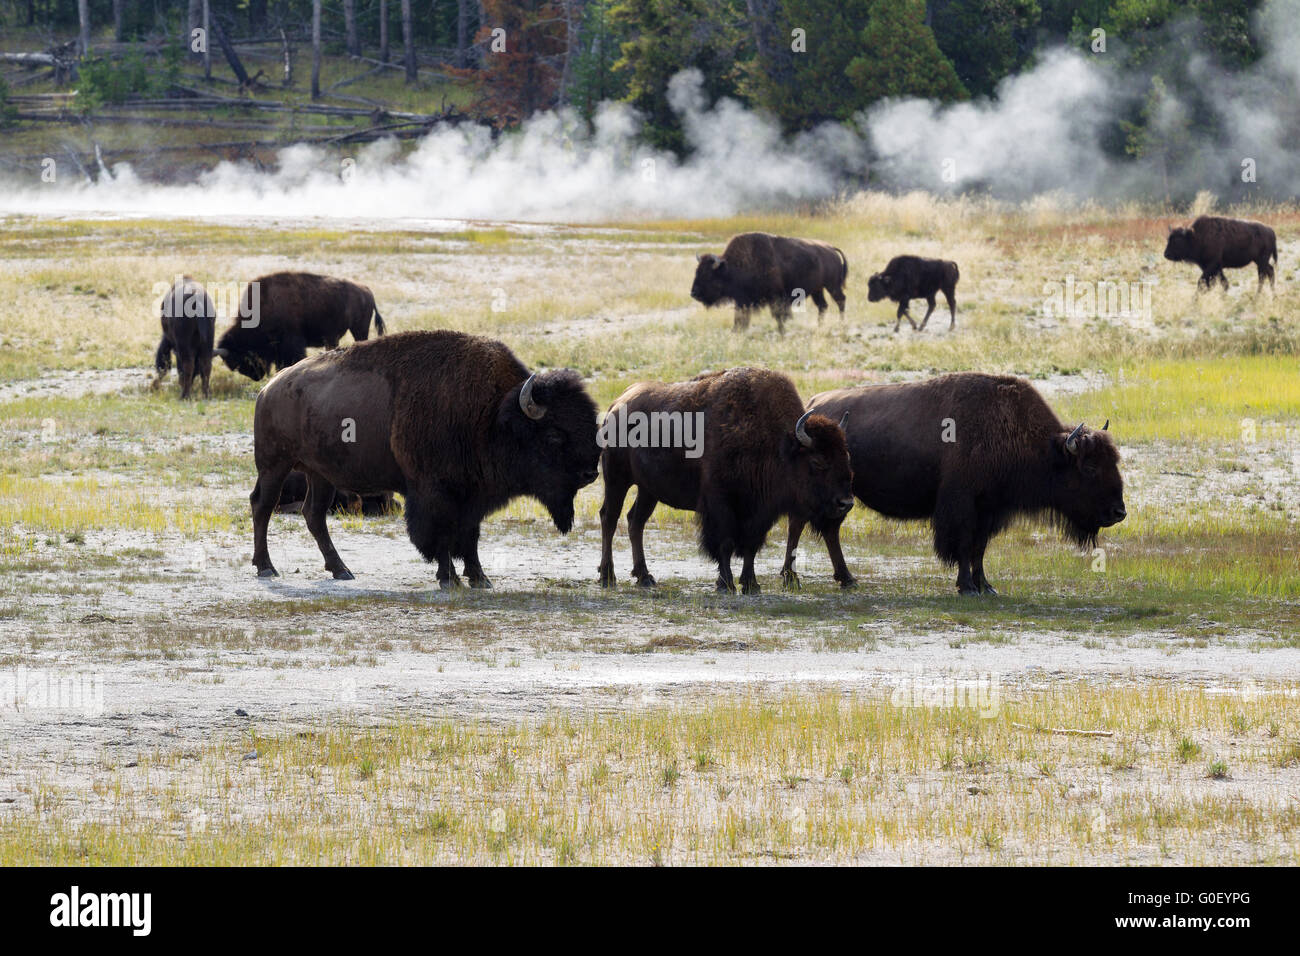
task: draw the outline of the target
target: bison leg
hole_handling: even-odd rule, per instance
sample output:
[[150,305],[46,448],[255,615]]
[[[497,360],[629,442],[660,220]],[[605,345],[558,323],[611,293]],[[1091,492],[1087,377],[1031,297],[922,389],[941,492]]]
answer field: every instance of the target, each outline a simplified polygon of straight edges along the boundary
[[463,530],[458,548],[464,559],[464,574],[472,589],[491,589],[492,585],[482,568],[478,552],[479,526],[475,525],[471,528],[467,527]]
[[702,548],[707,555],[717,562],[718,572],[716,588],[719,592],[735,593],[735,584],[730,565],[731,559],[736,550],[738,521],[725,497],[715,491],[711,496],[704,498],[696,509],[701,517],[701,532],[700,536]]
[[191,391],[195,369],[195,357],[191,354],[178,355],[178,375],[180,387],[180,398],[188,399]]
[[1263,283],[1267,277],[1270,284],[1271,289],[1275,289],[1275,279],[1274,272],[1267,257],[1256,262],[1258,275],[1257,295],[1262,289]]
[[281,369],[289,367],[303,360],[306,356],[306,349],[305,342],[299,338],[288,338],[281,343],[276,360],[276,365]]
[[936,307],[936,296],[932,293],[926,297],[927,305],[927,310],[919,327],[919,331],[924,331],[929,319]]
[[334,578],[340,580],[352,580],[354,576],[344,564],[333,545],[327,529],[326,514],[334,499],[334,488],[328,480],[316,473],[308,473],[309,484],[307,498],[303,506],[303,514],[308,528],[316,541],[325,561],[326,570],[331,572]]
[[841,318],[843,318],[846,305],[846,298],[842,290],[833,289],[828,290],[836,304]]
[[950,565],[954,564],[958,566],[957,589],[963,595],[980,594],[971,571],[977,516],[973,502],[968,494],[942,488],[939,493],[933,520],[934,548],[941,560]]
[[603,464],[605,491],[600,511],[602,538],[601,560],[598,571],[601,588],[611,588],[617,584],[612,552],[612,542],[617,529],[619,517],[629,486],[622,476],[615,477],[612,473],[610,456],[606,454]]
[[436,576],[440,589],[456,588],[462,586],[451,558],[452,535],[438,516],[456,509],[454,504],[436,492],[426,491],[420,494],[414,493],[408,494],[405,503],[405,513],[409,537],[426,561],[436,562]]
[[950,312],[950,332],[955,326],[955,290],[944,290],[944,296],[947,302]]
[[734,594],[736,590],[735,582],[731,569],[731,558],[732,552],[730,547],[722,550],[718,559],[718,575],[715,587],[717,592]]
[[762,591],[757,579],[754,567],[755,554],[751,551],[747,551],[742,554],[742,570],[740,578],[742,593],[747,594],[757,594]]
[[899,305],[894,332],[898,332],[901,324],[901,320],[906,317],[913,329],[917,329],[916,323],[912,318],[908,309],[910,301],[905,299]]
[[736,306],[734,314],[733,325],[733,331],[744,331],[749,328],[751,316],[751,311],[748,307]]
[[197,368],[200,376],[203,395],[205,399],[211,397],[209,380],[210,380],[212,356],[210,352],[208,354],[200,356],[197,360]]
[[783,298],[771,303],[771,309],[773,316],[777,322],[779,334],[784,335],[784,327],[786,322],[790,320],[791,316],[791,310],[790,303]]
[[657,583],[648,570],[643,549],[643,533],[645,525],[659,501],[642,489],[638,489],[637,497],[627,515],[629,539],[633,554],[633,565],[631,573],[641,587],[654,587]]
[[828,307],[824,292],[822,290],[818,290],[811,295],[811,297],[818,308],[818,324],[820,324]]
[[157,388],[170,370],[172,363],[172,347],[165,335],[159,345],[155,357],[155,366],[156,376],[151,387]]
[[823,530],[822,534],[833,569],[833,577],[840,585],[842,589],[850,589],[856,587],[857,581],[848,569],[842,550],[839,535],[842,520]]
[[788,528],[785,558],[781,572],[782,584],[783,588],[796,590],[801,589],[801,583],[798,575],[794,567],[794,563],[799,541],[805,524],[803,520],[790,516],[788,520]]
[[259,469],[258,479],[250,496],[254,533],[254,548],[253,563],[260,577],[274,577],[278,575],[269,558],[267,546],[267,531],[270,517],[278,503],[282,487],[291,469],[287,464],[273,469]]

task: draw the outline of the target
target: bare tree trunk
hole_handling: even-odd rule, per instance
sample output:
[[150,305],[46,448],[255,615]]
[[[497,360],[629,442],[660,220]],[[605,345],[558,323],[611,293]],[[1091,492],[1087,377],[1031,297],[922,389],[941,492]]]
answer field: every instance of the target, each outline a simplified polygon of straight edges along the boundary
[[787,85],[793,78],[794,64],[788,36],[784,38],[780,35],[777,22],[780,0],[745,0],[760,64],[772,83],[778,87]]
[[88,56],[90,43],[90,23],[89,4],[88,0],[78,0],[79,36],[79,52],[82,57]]
[[557,105],[562,105],[567,101],[569,89],[572,81],[572,62],[574,50],[578,43],[578,29],[580,17],[580,12],[575,9],[579,0],[563,0],[563,11],[566,27],[566,38],[564,56],[557,98]]
[[417,82],[418,76],[414,44],[411,4],[411,0],[401,0],[401,10],[405,65],[405,76],[407,84]]
[[210,51],[211,21],[210,0],[202,0],[202,24],[205,40],[202,58],[205,79],[211,79],[211,58]]
[[[193,46],[193,31],[201,26],[202,14],[202,0],[188,0],[187,11],[187,26],[182,48],[192,55],[194,53]],[[205,35],[204,41],[205,45],[207,39]]]
[[379,0],[380,36],[380,49],[379,58],[381,63],[387,63],[390,55],[389,48],[388,19],[387,0]]
[[345,26],[345,44],[346,52],[351,56],[361,56],[361,51],[356,27],[355,0],[343,0],[343,6]]
[[313,55],[311,81],[311,95],[314,100],[320,97],[320,87],[319,83],[321,63],[321,0],[313,0],[312,7],[312,41]]
[[458,0],[457,25],[457,40],[456,67],[465,68],[468,64],[468,40],[469,0]]
[[114,40],[121,43],[124,39],[123,6],[123,0],[113,0],[113,13],[114,35]]

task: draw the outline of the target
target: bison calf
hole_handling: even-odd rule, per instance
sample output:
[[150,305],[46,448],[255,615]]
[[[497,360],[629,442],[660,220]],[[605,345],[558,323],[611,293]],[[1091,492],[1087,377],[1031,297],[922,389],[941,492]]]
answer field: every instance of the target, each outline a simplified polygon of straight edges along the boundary
[[302,272],[281,272],[260,277],[246,286],[240,298],[239,313],[221,337],[215,351],[232,370],[257,381],[263,378],[274,368],[286,368],[302,360],[308,347],[336,348],[343,335],[350,332],[355,342],[367,341],[372,314],[377,335],[384,335],[385,327],[371,291],[364,286],[345,280]]
[[[923,330],[936,307],[936,294],[942,291],[950,311],[950,331],[955,325],[955,288],[959,278],[959,270],[956,262],[908,255],[894,257],[882,272],[872,275],[868,281],[868,300],[874,302],[886,299],[899,303],[894,331],[898,332],[902,319],[906,317],[914,330]],[[909,314],[909,303],[912,298],[924,298],[929,306],[919,327]]]
[[1225,290],[1229,284],[1223,270],[1227,268],[1241,268],[1253,263],[1257,266],[1258,292],[1267,277],[1271,288],[1275,288],[1275,273],[1270,261],[1277,263],[1277,244],[1274,230],[1259,222],[1212,216],[1201,216],[1195,220],[1190,228],[1182,227],[1170,229],[1164,256],[1167,260],[1192,262],[1202,268],[1197,290],[1209,290],[1217,279]]
[[[975,373],[955,373],[913,383],[841,389],[820,394],[809,401],[807,410],[830,416],[848,415],[847,437],[854,475],[853,494],[870,508],[892,519],[931,521],[936,554],[945,564],[958,566],[957,588],[962,594],[996,593],[984,574],[983,559],[987,543],[1018,517],[1045,516],[1081,547],[1094,546],[1099,530],[1126,518],[1118,451],[1105,426],[1101,431],[1064,425],[1034,388],[1024,379]],[[834,577],[846,588],[855,583],[845,564],[839,541],[839,521],[821,530],[834,568]],[[791,520],[783,576],[797,584],[793,563],[802,525]]]
[[276,575],[267,550],[267,525],[291,470],[304,472],[309,486],[303,515],[331,573],[340,580],[353,578],[330,541],[325,516],[335,491],[365,496],[397,491],[404,496],[408,536],[427,561],[436,561],[440,588],[460,585],[451,559],[461,558],[471,587],[490,587],[477,552],[481,521],[516,497],[530,495],[543,503],[562,534],[572,527],[576,491],[595,480],[600,453],[596,436],[596,407],[571,369],[531,374],[503,343],[451,331],[421,331],[387,336],[349,348],[318,354],[278,374],[257,396],[254,418],[254,455],[259,477],[250,496],[254,535],[253,562],[262,578]]
[[[394,500],[391,492],[365,496],[343,493],[331,487],[326,511],[335,514],[359,514],[366,517],[382,516],[395,509]],[[306,475],[296,470],[289,474],[282,486],[276,509],[277,513],[300,513],[307,505],[310,485]]]
[[795,302],[810,297],[818,308],[819,322],[827,309],[826,292],[834,299],[842,317],[846,301],[843,289],[848,270],[847,259],[839,249],[819,241],[775,236],[764,233],[749,233],[732,237],[721,256],[712,254],[697,256],[697,267],[690,296],[708,307],[731,301],[735,307],[733,330],[748,329],[752,310],[769,306],[782,334]]
[[[619,443],[606,442],[601,458],[606,493],[600,510],[602,530],[601,586],[615,585],[612,543],[624,497],[633,484],[638,492],[626,519],[633,556],[632,575],[641,586],[655,586],[643,550],[643,529],[658,502],[698,513],[701,550],[718,564],[717,590],[735,592],[730,559],[738,552],[744,562],[740,580],[744,593],[759,592],[753,561],[774,521],[782,514],[817,528],[837,526],[852,506],[851,472],[843,431],[831,420],[805,411],[794,385],[786,376],[761,368],[735,368],[675,384],[643,383],[632,386],[614,402],[609,415],[638,419],[642,426],[639,440],[633,428],[618,429]],[[655,440],[644,428],[675,421],[702,424],[701,443]]]
[[158,386],[171,368],[173,352],[176,359],[181,398],[186,400],[190,395],[195,372],[199,373],[204,397],[210,397],[209,384],[215,327],[215,307],[203,286],[187,275],[177,278],[162,300],[159,306],[162,335],[155,357],[156,376],[154,386]]

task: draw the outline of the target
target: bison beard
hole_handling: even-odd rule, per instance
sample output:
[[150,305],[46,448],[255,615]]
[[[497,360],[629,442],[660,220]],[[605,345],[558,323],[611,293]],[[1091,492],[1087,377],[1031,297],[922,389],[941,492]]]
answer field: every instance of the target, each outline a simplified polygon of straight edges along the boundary
[[1271,288],[1275,287],[1275,276],[1272,264],[1277,262],[1276,236],[1273,229],[1259,222],[1202,215],[1188,228],[1171,228],[1163,257],[1171,261],[1186,261],[1196,263],[1202,271],[1197,290],[1209,290],[1217,279],[1225,290],[1229,284],[1223,268],[1239,268],[1254,263],[1257,268],[1258,283],[1257,292],[1262,289],[1263,282],[1267,277]]
[[[889,518],[932,521],[935,553],[945,564],[958,566],[957,588],[962,594],[996,593],[984,574],[983,557],[988,542],[1017,518],[1045,517],[1080,547],[1094,544],[1100,529],[1125,519],[1118,450],[1107,431],[1065,427],[1030,383],[1018,378],[958,372],[918,383],[842,389],[814,396],[807,408],[831,416],[848,413],[848,445],[854,468],[854,493],[864,504]],[[837,580],[846,588],[855,584],[840,551],[838,525],[823,530]],[[790,521],[785,570],[790,573],[803,525]]]
[[396,334],[345,349],[319,354],[279,374],[257,396],[254,427],[258,479],[250,498],[254,524],[254,564],[260,576],[275,576],[266,545],[267,525],[287,475],[296,467],[306,475],[309,486],[304,516],[331,573],[342,580],[353,577],[331,544],[324,517],[334,489],[364,496],[396,491],[404,496],[408,536],[427,561],[437,561],[437,579],[442,588],[460,585],[451,559],[461,558],[471,587],[490,587],[477,552],[481,521],[516,497],[529,494],[544,503],[561,533],[572,527],[574,495],[597,476],[596,408],[575,372],[561,369],[532,375],[505,345],[493,340],[447,331]]
[[819,527],[838,524],[852,506],[851,475],[843,431],[821,415],[806,414],[793,384],[784,375],[764,369],[738,368],[674,384],[643,383],[630,387],[611,407],[624,406],[627,412],[660,412],[704,415],[703,455],[688,459],[683,448],[607,446],[601,455],[606,493],[601,507],[602,555],[599,573],[602,587],[615,585],[612,542],[626,493],[635,484],[638,493],[626,518],[633,555],[632,575],[642,587],[657,584],[647,568],[643,547],[643,528],[659,502],[698,514],[701,550],[718,564],[717,590],[735,592],[730,559],[738,552],[744,561],[740,581],[744,593],[759,592],[753,561],[772,524],[782,513]]
[[220,355],[231,370],[259,381],[274,368],[286,368],[302,360],[308,347],[336,348],[344,335],[350,332],[355,342],[367,341],[373,314],[376,335],[384,335],[385,327],[370,290],[364,286],[346,280],[300,272],[282,272],[261,277],[248,285],[241,296],[239,314],[220,338],[215,354]]
[[195,373],[199,374],[204,398],[210,397],[210,380],[216,310],[203,286],[188,276],[181,276],[164,296],[159,306],[162,335],[155,357],[156,376],[152,387],[157,388],[171,367],[173,351],[175,353],[182,400],[189,398]]
[[729,241],[722,255],[699,255],[690,296],[710,308],[730,301],[735,307],[733,331],[747,330],[753,309],[769,306],[782,334],[791,314],[792,301],[797,294],[805,295],[817,305],[819,323],[827,309],[826,292],[834,299],[842,317],[846,302],[843,288],[848,272],[847,260],[842,251],[823,242],[770,235],[765,233],[751,233],[735,236]]

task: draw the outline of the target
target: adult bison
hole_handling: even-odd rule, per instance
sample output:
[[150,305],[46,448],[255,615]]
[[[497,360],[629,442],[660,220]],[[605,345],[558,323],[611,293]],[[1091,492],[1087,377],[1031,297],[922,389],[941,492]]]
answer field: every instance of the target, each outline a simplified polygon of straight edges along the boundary
[[367,341],[372,314],[377,335],[384,335],[385,327],[371,291],[364,286],[346,280],[302,272],[280,272],[261,277],[248,284],[241,295],[238,314],[233,317],[233,324],[222,334],[215,351],[232,370],[257,381],[263,378],[274,368],[286,368],[302,360],[308,347],[336,348],[343,335],[350,332],[356,342]]
[[186,274],[176,279],[159,304],[159,310],[162,335],[155,357],[156,376],[154,386],[158,386],[171,368],[173,352],[176,359],[181,399],[190,397],[195,372],[199,374],[204,398],[210,397],[209,383],[215,326],[216,308],[202,285]]
[[735,307],[733,330],[748,329],[752,310],[769,307],[782,334],[795,299],[811,298],[818,308],[819,322],[827,309],[826,292],[834,299],[842,316],[846,301],[843,289],[848,273],[847,259],[839,249],[823,242],[748,232],[731,238],[721,256],[713,254],[697,256],[697,267],[690,296],[708,307],[731,301]]
[[[632,386],[615,401],[602,427],[605,494],[600,511],[602,531],[601,585],[610,588],[615,582],[611,543],[629,486],[637,485],[637,495],[627,517],[633,557],[632,575],[641,586],[655,586],[643,552],[643,527],[658,503],[698,513],[701,550],[718,564],[717,590],[735,592],[730,559],[738,552],[744,561],[740,581],[745,594],[760,591],[752,563],[774,521],[783,514],[815,528],[837,527],[852,506],[852,478],[844,434],[833,420],[805,411],[793,383],[782,374],[759,368],[737,368],[674,384],[643,383]],[[675,430],[683,438],[697,437],[699,442],[661,440]]]
[[[983,559],[987,543],[1017,517],[1045,516],[1081,547],[1094,544],[1100,529],[1121,522],[1126,515],[1117,449],[1105,426],[1101,431],[1064,425],[1034,388],[1024,379],[975,373],[954,373],[915,383],[840,389],[822,393],[809,400],[807,410],[830,416],[848,415],[847,439],[854,470],[854,495],[870,508],[892,519],[932,521],[935,553],[945,564],[958,566],[957,588],[962,594],[996,593],[984,574]],[[822,529],[836,579],[845,588],[855,583],[843,559],[837,522]],[[803,524],[790,521],[783,577],[790,585],[799,583],[792,564]]]
[[[898,332],[902,319],[906,316],[914,331],[923,330],[936,307],[936,294],[942,292],[950,310],[950,331],[955,325],[955,288],[960,276],[957,264],[953,261],[906,255],[892,258],[884,270],[871,276],[868,281],[868,298],[872,303],[886,299],[899,303],[894,332]],[[928,308],[919,328],[909,313],[909,302],[915,298],[925,298]]]
[[254,528],[254,564],[262,578],[277,574],[267,552],[266,528],[287,476],[295,467],[306,474],[310,489],[302,512],[332,575],[340,580],[353,578],[331,543],[324,518],[334,490],[366,496],[396,491],[404,495],[408,536],[427,561],[436,561],[440,588],[460,585],[451,559],[464,559],[464,573],[473,587],[490,587],[476,551],[482,519],[520,495],[540,499],[561,533],[572,527],[576,491],[596,478],[600,452],[596,436],[597,409],[574,371],[562,369],[531,374],[503,343],[452,331],[418,331],[387,336],[349,348],[321,353],[277,374],[257,396],[254,419],[254,455],[259,477],[250,497]]
[[1197,289],[1209,290],[1217,279],[1225,290],[1229,284],[1223,270],[1227,268],[1241,268],[1253,263],[1257,266],[1258,282],[1257,291],[1262,288],[1263,281],[1267,278],[1272,289],[1275,285],[1275,273],[1270,261],[1277,263],[1277,244],[1274,230],[1260,222],[1213,216],[1201,216],[1189,227],[1170,228],[1164,256],[1167,260],[1193,262],[1202,269]]

